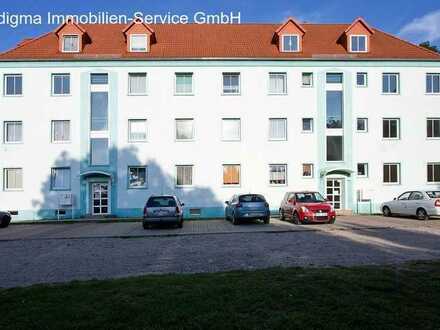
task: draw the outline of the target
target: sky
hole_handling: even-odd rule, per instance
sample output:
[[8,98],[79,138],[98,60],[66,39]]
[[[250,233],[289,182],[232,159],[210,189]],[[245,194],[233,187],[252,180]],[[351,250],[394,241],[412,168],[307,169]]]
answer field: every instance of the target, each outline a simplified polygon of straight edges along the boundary
[[[87,1],[57,0],[29,0],[11,1],[3,0],[0,9],[0,51],[4,51],[12,47],[25,38],[34,37],[53,30],[56,26],[48,24],[47,17],[48,13],[65,15],[72,14],[83,14],[105,12],[132,17],[135,12],[141,12],[145,15],[165,15],[169,12],[174,15],[188,15],[191,20],[196,12],[202,12],[208,14],[231,13],[240,13],[241,23],[257,23],[261,22],[280,23],[288,17],[293,17],[301,22],[320,23],[350,23],[357,17],[361,16],[372,26],[416,43],[429,40],[433,44],[440,45],[440,0],[380,0],[358,1],[341,0],[337,1],[323,0],[319,1],[315,0],[273,0],[269,1],[243,0],[132,0],[91,0]],[[27,23],[23,15],[32,15],[33,24]],[[18,22],[17,27],[11,27]]]

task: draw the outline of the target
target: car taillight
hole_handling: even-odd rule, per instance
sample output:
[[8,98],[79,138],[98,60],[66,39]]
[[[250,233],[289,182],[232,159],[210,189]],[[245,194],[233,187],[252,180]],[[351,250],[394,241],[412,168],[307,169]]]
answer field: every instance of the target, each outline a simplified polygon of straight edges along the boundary
[[268,209],[269,205],[266,201],[265,206],[266,207],[267,207]]
[[180,211],[178,206],[176,206],[176,214],[180,214]]
[[434,207],[440,207],[440,199],[438,199],[436,200],[434,205],[436,206]]

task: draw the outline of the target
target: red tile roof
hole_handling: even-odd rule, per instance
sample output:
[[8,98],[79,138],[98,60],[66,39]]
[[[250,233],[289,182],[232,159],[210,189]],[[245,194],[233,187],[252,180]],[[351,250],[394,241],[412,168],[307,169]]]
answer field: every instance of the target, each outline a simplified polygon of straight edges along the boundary
[[348,53],[340,41],[343,33],[351,24],[301,24],[306,31],[303,41],[303,50],[299,53],[280,53],[274,41],[274,34],[281,24],[246,24],[224,25],[209,24],[205,25],[193,24],[155,24],[149,25],[155,32],[156,43],[152,44],[149,53],[131,53],[127,51],[123,31],[126,25],[114,24],[101,25],[85,24],[81,25],[90,39],[89,43],[85,44],[81,53],[61,53],[58,48],[58,40],[55,32],[50,32],[0,54],[0,60],[43,60],[114,59],[160,59],[219,58],[286,59],[397,59],[420,60],[440,60],[440,55],[402,40],[376,29],[371,37],[371,48],[369,53],[362,53],[356,54]]

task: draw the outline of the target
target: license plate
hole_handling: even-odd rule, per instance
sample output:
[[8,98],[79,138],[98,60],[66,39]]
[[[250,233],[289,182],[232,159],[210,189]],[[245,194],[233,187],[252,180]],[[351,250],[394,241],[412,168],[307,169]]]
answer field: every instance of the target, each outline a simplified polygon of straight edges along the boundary
[[319,212],[314,215],[318,216],[327,216],[328,214],[323,212]]

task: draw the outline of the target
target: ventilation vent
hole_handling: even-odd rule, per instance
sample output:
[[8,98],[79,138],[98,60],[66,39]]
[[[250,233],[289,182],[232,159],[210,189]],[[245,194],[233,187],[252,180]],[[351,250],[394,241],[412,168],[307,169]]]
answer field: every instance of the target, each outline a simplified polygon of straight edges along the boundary
[[190,216],[201,216],[201,209],[199,208],[190,208],[189,212]]
[[55,211],[55,214],[58,215],[64,215],[66,214],[66,210],[64,209],[59,209]]

